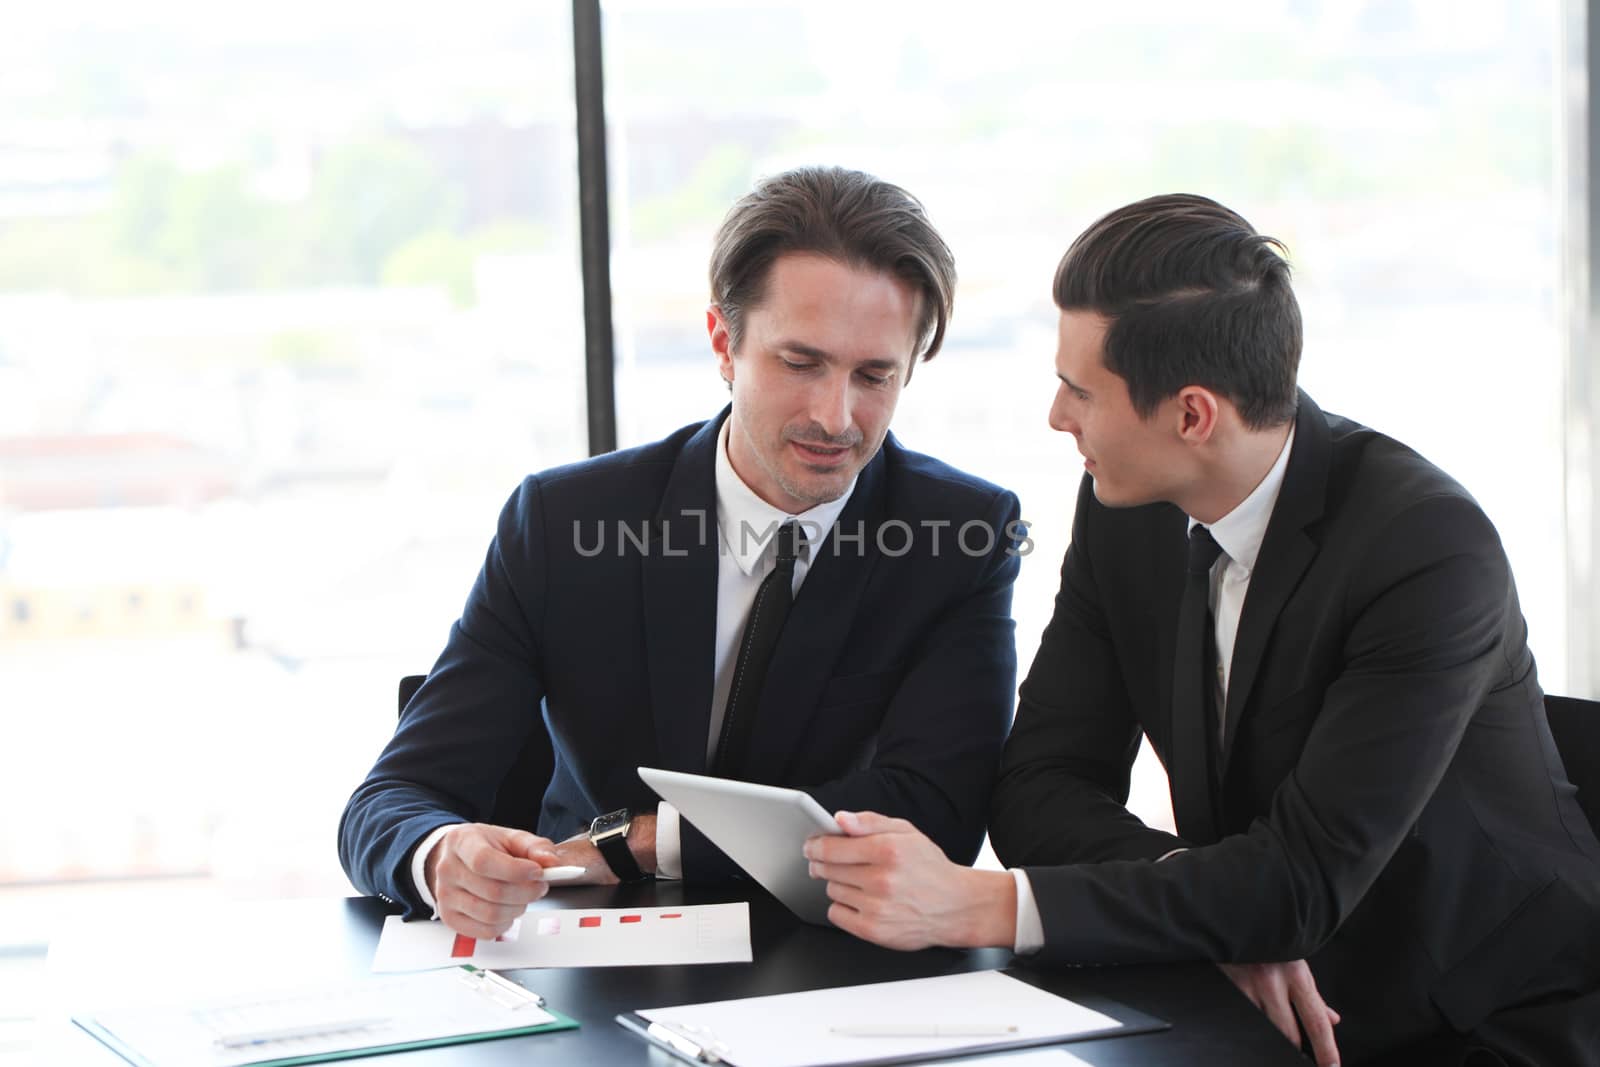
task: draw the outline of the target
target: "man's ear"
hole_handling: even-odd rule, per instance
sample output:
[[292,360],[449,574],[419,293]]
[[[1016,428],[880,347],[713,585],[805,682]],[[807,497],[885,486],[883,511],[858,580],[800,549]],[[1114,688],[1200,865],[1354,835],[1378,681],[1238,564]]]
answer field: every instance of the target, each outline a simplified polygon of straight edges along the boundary
[[731,385],[734,377],[734,366],[731,339],[724,313],[720,306],[713,304],[708,306],[706,313],[707,328],[712,350],[717,360],[719,375]]
[[1200,386],[1185,386],[1176,396],[1176,409],[1179,420],[1178,433],[1188,444],[1202,444],[1210,440],[1219,425],[1220,399],[1210,390]]

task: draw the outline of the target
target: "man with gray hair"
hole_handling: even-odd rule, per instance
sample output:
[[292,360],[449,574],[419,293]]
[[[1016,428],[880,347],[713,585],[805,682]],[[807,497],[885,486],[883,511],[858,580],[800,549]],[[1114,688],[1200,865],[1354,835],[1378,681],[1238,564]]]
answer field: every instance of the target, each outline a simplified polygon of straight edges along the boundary
[[640,764],[804,788],[830,809],[871,807],[917,824],[956,863],[976,857],[1013,695],[1016,662],[1009,600],[1025,538],[1014,494],[899,446],[887,429],[915,363],[939,351],[953,302],[954,261],[920,203],[902,189],[857,171],[806,167],[765,180],[733,207],[715,238],[706,329],[732,402],[717,417],[650,444],[529,476],[509,499],[480,575],[441,655],[366,780],[351,797],[340,826],[340,858],[354,883],[473,937],[495,937],[545,891],[545,866],[581,865],[587,882],[609,882],[658,875],[703,880],[734,874],[732,862],[655,798],[634,772]]

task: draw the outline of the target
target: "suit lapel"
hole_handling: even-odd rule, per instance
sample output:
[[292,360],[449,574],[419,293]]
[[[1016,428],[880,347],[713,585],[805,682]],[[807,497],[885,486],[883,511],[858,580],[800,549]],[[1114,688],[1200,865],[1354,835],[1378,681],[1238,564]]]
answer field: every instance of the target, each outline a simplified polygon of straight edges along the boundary
[[652,524],[641,567],[644,636],[652,711],[663,768],[703,774],[711,711],[718,574],[718,537],[715,499],[715,450],[723,415],[706,423],[684,446],[675,463]]
[[1323,515],[1331,457],[1331,437],[1326,418],[1303,390],[1300,394],[1294,444],[1277,501],[1273,509],[1242,608],[1229,677],[1219,774],[1225,774],[1234,742],[1276,620],[1319,548],[1305,529]]
[[[890,436],[876,457],[861,470],[854,492],[822,545],[815,550],[812,564],[800,588],[771,660],[746,762],[747,778],[760,783],[782,782],[791,759],[805,747],[803,741],[817,711],[821,693],[831,677],[853,623],[866,584],[879,554],[876,535],[884,516],[887,462],[884,454],[899,447]],[[858,530],[863,534],[859,541],[853,540]]]
[[1171,667],[1176,661],[1177,627],[1185,579],[1187,548],[1187,517],[1175,505],[1161,505],[1167,513],[1161,520],[1152,553],[1156,609],[1154,618],[1158,636],[1158,655],[1155,662],[1169,667],[1153,671],[1158,689],[1159,707],[1167,712],[1159,721],[1164,732],[1158,737],[1152,735],[1152,743],[1170,776],[1174,771],[1171,762],[1176,754],[1171,747],[1176,728],[1172,722],[1174,673]]

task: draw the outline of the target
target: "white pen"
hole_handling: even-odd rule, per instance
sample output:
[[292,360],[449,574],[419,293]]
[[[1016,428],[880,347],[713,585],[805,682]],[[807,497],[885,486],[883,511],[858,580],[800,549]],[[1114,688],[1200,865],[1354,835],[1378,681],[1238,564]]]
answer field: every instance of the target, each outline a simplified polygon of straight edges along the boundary
[[305,1038],[331,1036],[364,1029],[389,1022],[384,1016],[337,1021],[331,1021],[315,1024],[221,1035],[214,1039],[214,1044],[223,1049],[235,1049],[258,1045]]
[[575,880],[583,876],[586,872],[584,867],[571,865],[545,867],[542,871],[542,880],[548,883],[565,882]]
[[868,1023],[833,1027],[831,1032],[837,1035],[857,1037],[954,1037],[977,1036],[1002,1036],[1016,1033],[1019,1029],[1015,1025],[980,1023],[967,1024],[953,1023],[931,1024],[905,1023]]

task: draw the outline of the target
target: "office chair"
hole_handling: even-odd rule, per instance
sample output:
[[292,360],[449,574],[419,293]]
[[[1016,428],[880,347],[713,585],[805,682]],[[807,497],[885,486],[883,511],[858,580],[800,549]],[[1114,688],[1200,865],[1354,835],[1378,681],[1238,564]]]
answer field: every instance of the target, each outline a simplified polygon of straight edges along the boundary
[[426,679],[427,675],[408,675],[400,679],[398,689],[398,705],[399,711],[402,715],[406,706]]
[[[537,824],[543,796],[554,772],[554,758],[547,745],[537,741],[530,741],[519,754],[497,792],[492,813],[486,821],[498,825],[528,830],[537,833]],[[399,712],[402,718],[407,705],[426,680],[426,675],[408,675],[400,679],[398,689]]]
[[1570,780],[1578,789],[1577,801],[1594,829],[1600,834],[1600,702],[1546,694],[1544,701],[1550,728]]

